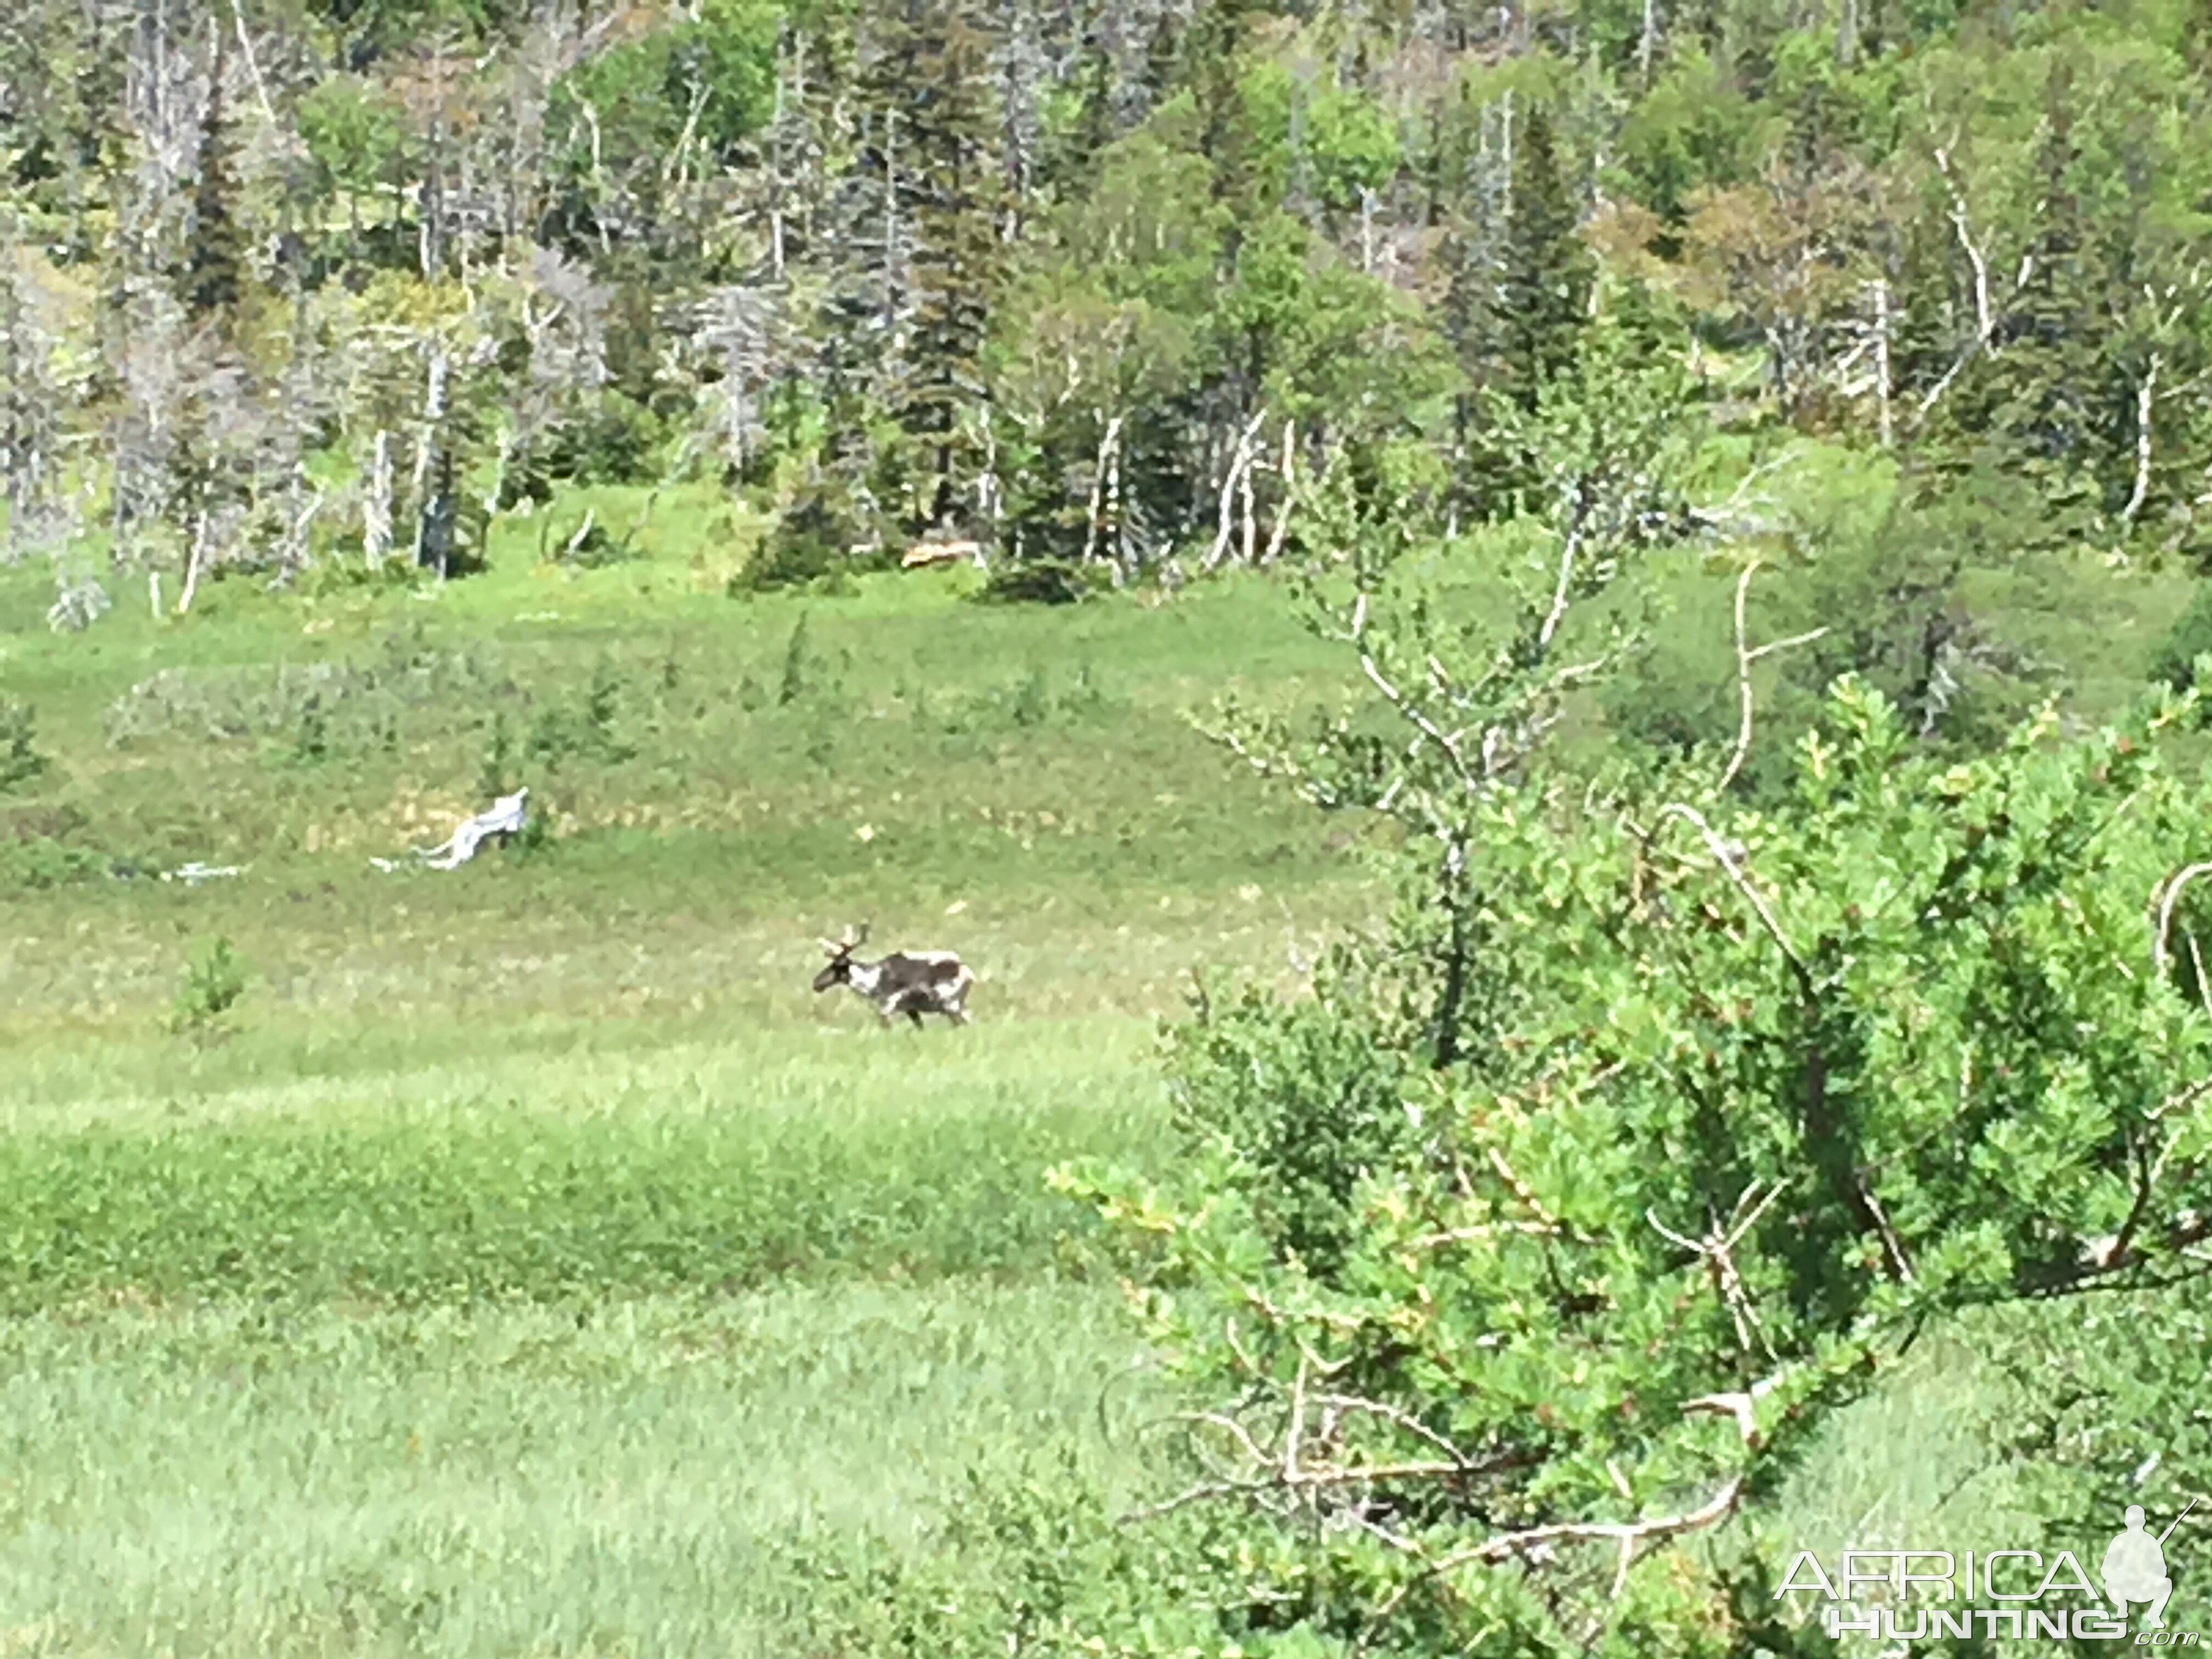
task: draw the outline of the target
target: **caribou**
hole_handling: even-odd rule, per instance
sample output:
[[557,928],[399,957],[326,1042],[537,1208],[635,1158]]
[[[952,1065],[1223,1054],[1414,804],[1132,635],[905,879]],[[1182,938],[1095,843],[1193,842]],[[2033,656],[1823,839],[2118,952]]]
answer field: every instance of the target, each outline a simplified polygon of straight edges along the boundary
[[924,1013],[939,1013],[958,1025],[969,1023],[963,1003],[975,980],[973,972],[951,952],[896,952],[872,963],[856,960],[852,953],[866,942],[868,928],[865,923],[856,934],[848,925],[842,941],[819,940],[830,961],[814,980],[813,989],[819,994],[843,983],[872,1002],[886,1027],[902,1012],[920,1028]]

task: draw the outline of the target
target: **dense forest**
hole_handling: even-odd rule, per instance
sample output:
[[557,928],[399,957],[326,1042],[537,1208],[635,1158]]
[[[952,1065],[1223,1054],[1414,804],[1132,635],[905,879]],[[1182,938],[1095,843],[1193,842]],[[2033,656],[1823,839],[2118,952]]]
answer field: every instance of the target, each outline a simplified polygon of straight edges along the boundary
[[[168,598],[223,573],[470,568],[488,515],[541,503],[562,481],[718,477],[782,526],[757,574],[771,581],[898,553],[917,534],[978,539],[994,561],[1066,561],[1121,580],[1276,560],[1304,545],[1297,501],[1328,477],[1448,528],[1511,514],[1540,483],[1498,434],[1604,330],[1629,360],[1680,359],[1722,425],[1828,434],[1903,457],[1924,509],[1968,478],[2022,486],[2002,541],[2091,544],[2118,558],[2202,556],[2208,496],[2206,21],[2188,3],[1972,6],[1880,0],[1263,5],[728,0],[599,7],[532,0],[27,0],[0,25],[0,416],[10,556],[60,551],[60,617],[89,615],[128,574]],[[1986,642],[1923,594],[1922,682]],[[1939,591],[1957,574],[1939,565],[1881,580]]]

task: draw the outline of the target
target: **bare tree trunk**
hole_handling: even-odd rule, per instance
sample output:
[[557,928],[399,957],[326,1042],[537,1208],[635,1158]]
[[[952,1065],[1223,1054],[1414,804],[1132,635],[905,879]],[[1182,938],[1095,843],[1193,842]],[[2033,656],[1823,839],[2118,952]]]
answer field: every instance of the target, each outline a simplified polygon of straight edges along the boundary
[[176,614],[181,617],[188,613],[195,598],[204,566],[208,533],[208,514],[204,508],[196,515],[192,541],[188,557],[183,587],[176,609]]
[[2157,382],[2162,368],[2162,357],[2154,353],[2146,375],[2136,389],[2136,470],[2131,494],[2120,515],[2122,526],[2130,526],[2146,502],[2150,488],[2153,453],[2153,416]]
[[1115,583],[1118,587],[1133,578],[1134,573],[1125,520],[1121,508],[1121,447],[1118,439],[1118,416],[1115,442],[1111,452],[1107,483],[1107,515],[1113,527]]
[[981,411],[985,449],[982,470],[977,480],[978,498],[982,514],[994,538],[1001,516],[1000,487],[996,470],[998,453],[994,427],[991,420],[989,405],[986,404]]
[[1283,489],[1282,499],[1278,507],[1263,562],[1271,566],[1279,559],[1285,544],[1295,495],[1296,422],[1286,418],[1280,469]]
[[1084,562],[1087,564],[1094,561],[1102,529],[1106,478],[1118,447],[1122,417],[1117,414],[1106,421],[1096,459],[1088,508]]
[[454,469],[443,423],[447,414],[449,363],[442,346],[432,347],[427,379],[423,434],[418,450],[413,498],[416,509],[416,561],[418,568],[434,568],[442,580],[448,574],[453,531],[456,520]]
[[769,128],[771,151],[769,174],[770,204],[769,212],[772,271],[779,283],[784,279],[786,263],[784,219],[782,204],[787,181],[784,149],[787,108],[787,90],[782,50],[780,40],[776,56],[774,106]]
[[277,118],[270,98],[264,80],[258,67],[246,21],[238,0],[231,0],[231,9],[242,55],[265,120],[272,129],[277,126]]
[[1873,286],[1876,313],[1875,342],[1880,441],[1885,448],[1893,446],[1891,353],[1892,319],[1886,280],[1877,279]]
[[364,556],[372,569],[380,568],[390,555],[392,538],[392,471],[389,431],[381,428],[376,433],[364,504]]
[[1644,0],[1641,30],[1637,55],[1640,81],[1648,87],[1650,78],[1652,64],[1660,33],[1658,0]]
[[1249,568],[1255,565],[1257,548],[1253,477],[1257,463],[1256,450],[1248,453],[1243,470],[1241,488],[1242,524],[1242,562]]
[[1266,416],[1264,410],[1251,418],[1237,441],[1220,487],[1218,527],[1215,544],[1202,568],[1209,572],[1218,568],[1228,556],[1231,545],[1237,489],[1252,459],[1254,441]]

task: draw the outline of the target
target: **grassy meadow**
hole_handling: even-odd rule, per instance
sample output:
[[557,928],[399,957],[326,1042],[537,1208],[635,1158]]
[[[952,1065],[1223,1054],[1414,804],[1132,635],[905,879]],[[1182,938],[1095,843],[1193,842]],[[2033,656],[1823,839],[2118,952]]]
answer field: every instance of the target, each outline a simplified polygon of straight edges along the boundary
[[[44,573],[0,570],[0,701],[31,704],[46,767],[0,799],[0,1655],[791,1655],[808,1604],[809,1540],[934,1548],[933,1518],[969,1473],[1073,1463],[1109,1485],[1142,1480],[1139,1426],[1158,1408],[1081,1216],[1045,1193],[1043,1168],[1074,1155],[1161,1155],[1154,1032],[1201,963],[1289,981],[1320,938],[1373,902],[1347,834],[1236,772],[1186,719],[1222,691],[1291,704],[1334,693],[1339,670],[1265,581],[1200,586],[1177,599],[1014,611],[965,603],[966,571],[868,579],[837,597],[728,597],[720,526],[678,496],[623,564],[577,573],[538,561],[530,522],[503,523],[489,574],[429,594],[361,582],[272,596],[245,579],[212,585],[186,618],[153,619],[135,592],[87,635],[50,635]],[[1954,1501],[1960,1367],[1933,1359],[1867,1418],[1877,1457],[1838,1455],[1809,1473],[1808,1531]],[[884,1030],[850,994],[815,997],[816,936],[866,920],[876,944],[957,949],[980,974],[970,1028]],[[449,874],[372,867],[523,783],[546,832]],[[206,963],[220,939],[246,973],[233,1004]],[[197,885],[159,878],[192,860],[243,871]],[[2101,662],[2124,655],[2107,617],[2094,623]]]
[[[0,689],[34,708],[45,770],[0,805],[0,1654],[788,1654],[809,1598],[802,1541],[862,1537],[918,1549],[967,1474],[1071,1459],[1102,1480],[1134,1480],[1146,1393],[1112,1281],[1085,1253],[1085,1218],[1045,1193],[1042,1170],[1071,1154],[1151,1155],[1161,1115],[1153,1033],[1201,963],[1279,975],[1361,901],[1353,849],[1228,770],[1184,718],[1221,690],[1299,698],[1328,669],[1268,588],[1210,588],[1177,603],[1013,612],[963,602],[959,571],[881,581],[836,599],[731,599],[720,578],[647,539],[645,560],[568,577],[509,547],[485,576],[428,597],[361,585],[281,598],[225,581],[182,619],[152,620],[137,592],[82,637],[48,634],[44,580],[0,572]],[[957,948],[981,974],[970,1028],[884,1030],[850,994],[811,994],[817,936],[867,921],[875,943]],[[374,870],[369,860],[440,840],[494,789],[527,783],[549,835],[448,874]],[[185,988],[218,939],[244,968],[244,994],[219,1014]],[[192,860],[243,872],[197,885],[158,877]]]

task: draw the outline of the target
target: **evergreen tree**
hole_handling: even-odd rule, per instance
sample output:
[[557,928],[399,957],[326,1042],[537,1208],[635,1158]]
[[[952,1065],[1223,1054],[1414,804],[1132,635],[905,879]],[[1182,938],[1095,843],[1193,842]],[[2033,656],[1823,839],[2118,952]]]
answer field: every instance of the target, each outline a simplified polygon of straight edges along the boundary
[[1511,198],[1492,314],[1494,382],[1525,409],[1533,409],[1539,387],[1573,362],[1578,337],[1588,319],[1595,263],[1578,233],[1580,210],[1563,176],[1549,117],[1540,109],[1530,112],[1516,139]]
[[[1214,166],[1213,191],[1216,201],[1250,206],[1252,161],[1241,77],[1241,56],[1254,0],[1205,0],[1182,35],[1183,76],[1195,95],[1200,120],[1199,149]],[[1242,234],[1233,222],[1224,246],[1224,257],[1233,261]]]
[[218,30],[208,100],[199,134],[197,186],[194,192],[191,228],[181,294],[190,313],[197,318],[232,311],[244,294],[249,273],[245,231],[234,210],[238,188],[235,135],[228,118],[224,92],[227,58],[222,32]]
[[1004,198],[1004,171],[995,155],[996,121],[985,94],[990,82],[988,43],[951,0],[911,0],[886,23],[877,82],[882,114],[902,135],[898,155],[888,161],[892,198],[910,204],[911,254],[902,372],[890,399],[900,426],[927,446],[934,477],[926,512],[929,523],[941,523],[951,514],[958,489],[962,416],[985,396],[979,363],[1004,265],[999,212]]
[[2062,64],[2050,83],[2044,137],[2035,162],[2038,202],[2036,229],[2022,264],[2027,275],[1996,319],[1989,344],[1967,367],[1929,424],[1930,481],[1941,488],[1984,466],[2033,483],[2043,501],[2039,539],[2059,541],[2086,532],[2103,506],[2101,478],[2115,476],[2118,457],[2132,441],[2124,394],[2106,396],[2112,370],[2102,360],[2096,298],[2100,285],[2080,200],[2072,183],[2076,149],[2067,72]]

